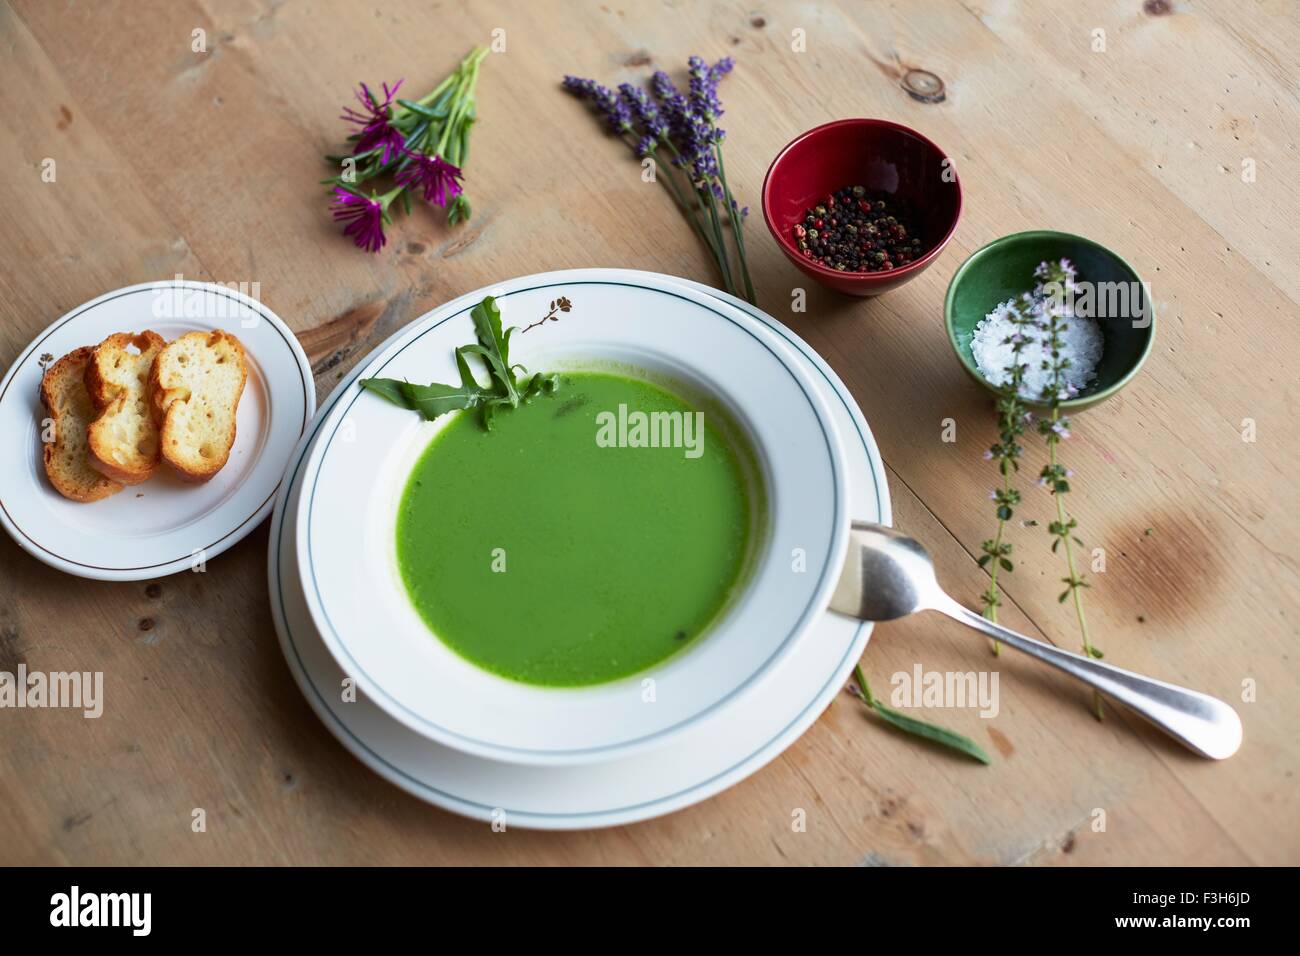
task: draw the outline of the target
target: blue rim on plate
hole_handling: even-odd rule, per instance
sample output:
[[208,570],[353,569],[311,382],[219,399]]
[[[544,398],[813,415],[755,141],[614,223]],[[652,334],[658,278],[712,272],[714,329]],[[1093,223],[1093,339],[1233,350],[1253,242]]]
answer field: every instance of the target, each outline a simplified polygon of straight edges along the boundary
[[[828,578],[838,579],[840,568],[834,565],[835,538],[830,542],[813,598],[808,601],[787,636],[745,681],[709,705],[668,726],[636,738],[595,747],[566,749],[544,749],[515,747],[474,738],[442,726],[411,710],[390,694],[357,662],[331,619],[311,562],[305,565],[324,623],[333,635],[336,648],[348,659],[347,673],[364,678],[371,698],[382,697],[391,713],[393,708],[406,714],[408,726],[417,724],[432,732],[473,747],[521,757],[587,758],[606,753],[642,747],[673,734],[711,714],[754,687],[779,658],[790,652],[791,642],[806,631],[824,610],[814,598],[824,590]],[[496,297],[498,301],[538,290],[594,285],[634,288],[658,293],[695,304],[740,328],[776,356],[770,344],[743,323],[696,300],[671,291],[633,283],[604,280],[554,281],[510,290]],[[306,520],[308,558],[312,553],[312,531],[316,489],[325,460],[341,424],[364,391],[358,388],[330,429],[319,436],[324,443],[321,460],[306,491],[307,509],[301,520]],[[367,373],[378,377],[407,349],[444,324],[470,312],[476,303],[447,315],[428,326]],[[793,376],[814,411],[830,458],[835,462],[835,442],[816,410],[816,401],[806,390],[803,383]],[[835,503],[831,527],[838,527],[847,522],[833,485],[829,493]],[[349,387],[356,378],[347,379]]]
[[[250,310],[274,332],[293,360],[302,394],[301,424],[297,426],[298,436],[305,436],[316,410],[316,393],[309,362],[294,333],[272,310],[258,299],[216,283],[177,279],[141,283],[104,293],[70,310],[42,330],[19,354],[0,378],[0,403],[28,366],[28,361],[53,336],[87,313],[129,296],[144,294],[155,296],[161,291],[182,290],[214,296]],[[282,485],[282,479],[245,516],[226,522],[215,540],[197,544],[189,540],[177,556],[135,565],[94,564],[53,550],[34,536],[40,533],[24,527],[6,504],[4,490],[0,488],[0,524],[22,549],[45,564],[70,574],[97,580],[132,581],[165,576],[189,569],[200,552],[207,558],[216,557],[246,537],[270,514]],[[39,383],[44,373],[43,368],[34,383]],[[259,357],[253,353],[250,360],[257,362]]]
[[[722,771],[677,792],[636,804],[585,812],[551,813],[516,811],[480,803],[437,788],[413,776],[377,752],[336,715],[306,669],[285,610],[280,570],[287,499],[292,493],[301,465],[321,423],[362,370],[359,365],[340,383],[322,407],[308,434],[303,437],[293,455],[292,475],[283,484],[275,506],[270,537],[268,574],[273,606],[273,620],[295,681],[320,719],[349,751],[386,779],[415,796],[451,812],[486,821],[499,809],[507,813],[514,826],[546,828],[589,828],[624,824],[655,817],[707,798],[757,771],[797,739],[785,740],[792,730],[802,724],[801,734],[832,701],[836,687],[846,681],[848,666],[859,658],[870,636],[871,624],[859,623],[833,672],[797,715],[763,744]],[[691,281],[653,273],[646,273],[705,293],[746,311],[795,348],[815,369],[847,412],[872,467],[873,490],[879,521],[888,524],[892,519],[888,489],[876,478],[883,475],[883,460],[862,414],[844,384],[814,350],[775,319],[732,296]],[[723,787],[714,786],[720,781],[735,777]]]

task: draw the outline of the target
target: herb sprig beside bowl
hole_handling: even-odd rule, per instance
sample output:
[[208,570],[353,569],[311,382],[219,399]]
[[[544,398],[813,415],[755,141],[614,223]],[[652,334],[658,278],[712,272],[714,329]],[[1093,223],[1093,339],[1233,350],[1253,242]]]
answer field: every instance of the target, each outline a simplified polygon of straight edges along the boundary
[[[479,409],[484,429],[491,432],[497,410],[502,407],[514,408],[532,402],[537,396],[554,394],[559,386],[558,374],[537,372],[529,375],[526,368],[509,361],[509,341],[516,327],[503,330],[500,310],[492,296],[488,296],[470,311],[478,343],[461,346],[454,351],[460,382],[454,385],[435,383],[420,385],[403,380],[376,377],[359,380],[361,386],[396,405],[419,412],[428,422],[451,411]],[[489,385],[483,386],[477,381],[466,358],[474,354],[482,360],[489,373]]]
[[[1021,500],[1019,491],[1012,485],[1012,475],[1018,471],[1023,447],[1019,441],[1032,417],[1019,396],[1026,368],[1021,357],[1027,340],[1026,329],[1033,325],[1032,298],[1027,294],[1006,305],[1008,315],[1015,328],[1004,341],[1012,349],[1012,360],[1007,369],[1007,380],[1000,389],[997,405],[999,424],[999,438],[984,454],[984,459],[998,461],[1001,485],[990,492],[998,519],[995,537],[983,542],[979,566],[989,568],[990,578],[988,589],[981,595],[984,616],[996,624],[1001,600],[998,581],[999,570],[1012,574],[1015,565],[1010,557],[1014,546],[1004,539],[1006,528]],[[992,646],[995,656],[1000,650],[1000,644],[994,640]]]
[[[1078,397],[1080,384],[1093,379],[1101,354],[1101,334],[1094,320],[1075,313],[1072,296],[1078,292],[1077,269],[1068,258],[1041,261],[1033,271],[1034,288],[996,306],[974,329],[972,351],[977,367],[997,396],[999,439],[983,454],[986,460],[997,460],[1002,484],[990,492],[998,520],[995,537],[983,542],[979,564],[990,572],[989,586],[981,596],[984,617],[996,622],[1001,600],[997,575],[1013,571],[1012,544],[1005,540],[1005,531],[1022,496],[1010,483],[1023,449],[1018,441],[1033,417],[1027,408],[1031,402],[1047,410],[1036,423],[1049,457],[1037,481],[1053,495],[1057,518],[1047,526],[1053,553],[1063,552],[1067,573],[1058,602],[1072,600],[1086,655],[1100,659],[1104,654],[1092,643],[1083,606],[1082,590],[1090,586],[1076,566],[1074,547],[1084,545],[1076,533],[1078,523],[1065,508],[1063,496],[1070,491],[1073,473],[1060,460],[1059,445],[1071,436],[1064,406]],[[1104,713],[1100,695],[1094,692],[1094,713],[1100,720]]]
[[[1048,524],[1048,532],[1053,536],[1052,551],[1062,550],[1069,576],[1061,579],[1067,588],[1057,597],[1060,604],[1071,598],[1081,633],[1083,651],[1090,657],[1100,659],[1105,655],[1091,642],[1082,600],[1082,589],[1091,586],[1077,570],[1072,546],[1084,544],[1075,534],[1078,521],[1066,512],[1063,496],[1070,491],[1069,479],[1074,474],[1059,461],[1059,444],[1070,436],[1068,418],[1062,413],[1061,402],[1077,397],[1078,389],[1066,381],[1066,373],[1072,363],[1062,337],[1072,317],[1063,302],[1065,294],[1074,290],[1077,271],[1067,259],[1056,262],[1043,262],[1034,274],[1040,283],[1036,291],[1045,297],[1043,326],[1051,358],[1045,360],[1051,373],[1051,383],[1044,387],[1043,398],[1049,409],[1049,415],[1038,422],[1048,450],[1049,460],[1040,473],[1039,483],[1050,490],[1055,503],[1056,520]],[[1093,691],[1094,714],[1100,721],[1104,714],[1102,698],[1098,692]]]

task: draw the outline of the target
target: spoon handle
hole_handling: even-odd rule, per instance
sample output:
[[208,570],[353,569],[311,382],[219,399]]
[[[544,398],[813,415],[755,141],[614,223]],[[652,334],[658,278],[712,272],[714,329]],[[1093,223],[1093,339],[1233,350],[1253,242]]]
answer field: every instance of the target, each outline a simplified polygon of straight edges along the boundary
[[945,596],[932,603],[932,608],[993,638],[1068,673],[1125,705],[1199,754],[1212,759],[1225,759],[1237,751],[1242,739],[1242,724],[1235,710],[1224,702],[1205,694],[1134,673],[1033,639],[994,623]]

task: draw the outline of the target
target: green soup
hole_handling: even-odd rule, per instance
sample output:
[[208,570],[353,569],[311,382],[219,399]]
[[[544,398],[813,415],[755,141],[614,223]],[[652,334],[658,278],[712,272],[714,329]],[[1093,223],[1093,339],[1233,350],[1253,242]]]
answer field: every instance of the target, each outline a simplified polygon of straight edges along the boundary
[[439,431],[414,467],[399,504],[396,537],[398,564],[411,600],[434,634],[462,657],[498,675],[532,684],[569,687],[606,682],[642,671],[680,651],[707,630],[739,588],[746,570],[757,510],[763,506],[749,455],[730,443],[735,431],[716,411],[705,414],[657,384],[613,374],[584,372],[564,374],[560,394],[497,414],[492,432],[485,431],[475,413],[460,413]]

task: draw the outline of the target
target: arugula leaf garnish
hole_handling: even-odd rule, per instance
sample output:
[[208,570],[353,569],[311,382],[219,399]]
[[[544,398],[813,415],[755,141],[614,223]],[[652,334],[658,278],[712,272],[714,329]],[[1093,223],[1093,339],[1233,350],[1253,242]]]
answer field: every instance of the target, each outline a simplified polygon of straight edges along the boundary
[[[544,394],[552,394],[558,389],[558,376],[554,373],[534,373],[521,384],[515,370],[527,375],[528,370],[522,365],[511,365],[509,361],[509,340],[516,327],[503,330],[500,311],[493,297],[488,296],[470,311],[478,342],[455,349],[455,360],[461,381],[459,385],[433,383],[422,385],[389,378],[361,379],[360,385],[396,405],[416,411],[430,421],[447,412],[477,408],[481,409],[483,426],[491,432],[496,409],[504,405],[514,408]],[[466,357],[471,354],[479,356],[489,371],[489,385],[485,388],[476,380]]]

